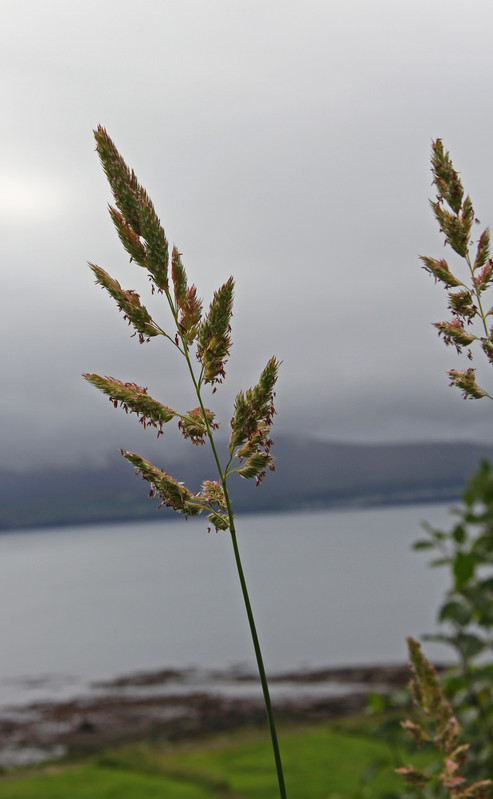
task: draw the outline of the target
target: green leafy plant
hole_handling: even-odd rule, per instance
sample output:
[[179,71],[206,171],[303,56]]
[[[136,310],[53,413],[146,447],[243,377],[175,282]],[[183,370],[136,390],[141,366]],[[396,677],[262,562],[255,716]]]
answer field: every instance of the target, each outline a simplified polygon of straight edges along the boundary
[[[451,585],[439,610],[438,619],[446,631],[426,637],[452,646],[459,664],[447,673],[443,684],[452,704],[445,700],[435,673],[415,642],[410,642],[411,661],[415,670],[414,697],[416,705],[436,720],[438,731],[433,738],[425,736],[421,727],[405,721],[405,726],[418,740],[433,740],[445,759],[445,766],[436,779],[453,797],[489,795],[491,782],[484,779],[467,788],[467,778],[490,777],[493,766],[493,665],[491,661],[493,617],[493,475],[488,464],[483,462],[478,473],[471,478],[463,497],[463,506],[455,511],[459,519],[449,532],[424,525],[429,537],[415,544],[416,549],[431,548],[438,552],[432,566],[446,566],[450,569]],[[446,260],[422,257],[423,266],[447,292],[451,320],[434,323],[446,345],[453,345],[459,355],[466,349],[468,360],[473,361],[473,348],[479,347],[491,366],[493,359],[493,308],[487,309],[485,292],[493,285],[493,262],[490,256],[490,235],[487,227],[475,242],[471,241],[473,226],[477,222],[470,196],[465,196],[462,183],[440,139],[432,144],[432,173],[437,196],[430,204],[446,243],[462,260],[464,269],[459,273],[454,265],[453,273]],[[475,368],[448,370],[451,385],[458,387],[466,399],[493,398],[489,392],[477,383]],[[409,768],[405,774],[415,785],[422,786],[431,781]],[[469,743],[456,747],[460,730],[459,720],[464,728],[464,737]]]
[[150,496],[159,498],[162,504],[187,517],[206,512],[210,527],[229,532],[252,638],[262,687],[277,772],[280,797],[285,798],[286,792],[277,735],[264,665],[240,556],[233,512],[228,491],[228,479],[234,474],[261,482],[268,469],[274,469],[270,433],[274,412],[275,388],[280,362],[273,357],[268,361],[256,385],[235,397],[228,450],[222,464],[213,435],[218,428],[214,412],[204,405],[204,392],[207,387],[214,393],[225,377],[225,367],[231,347],[231,329],[234,283],[232,276],[216,291],[206,314],[194,284],[190,285],[178,250],[174,246],[171,252],[162,226],[149,197],[123,159],[105,130],[100,125],[95,132],[96,148],[114,198],[115,206],[110,206],[109,211],[120,240],[133,263],[148,271],[151,292],[161,296],[171,315],[171,327],[161,325],[153,319],[135,291],[122,288],[119,282],[98,266],[90,264],[97,283],[108,292],[142,344],[160,336],[176,350],[183,359],[198,405],[189,411],[179,412],[152,398],[145,387],[96,374],[84,374],[85,379],[109,397],[114,406],[136,415],[144,427],[154,428],[160,437],[165,425],[175,418],[184,438],[197,445],[209,442],[217,469],[217,480],[204,480],[200,492],[194,493],[182,483],[135,453],[122,450],[122,455],[150,485]]
[[425,525],[429,538],[416,542],[415,549],[434,549],[438,556],[430,564],[435,567],[448,567],[451,584],[438,611],[438,620],[444,631],[425,636],[425,640],[434,640],[452,647],[457,665],[445,672],[444,687],[453,704],[456,714],[464,729],[471,751],[466,772],[477,775],[490,776],[493,762],[493,663],[491,659],[493,652],[493,475],[488,462],[483,462],[479,471],[469,481],[463,496],[463,505],[455,510],[457,521],[448,532]]

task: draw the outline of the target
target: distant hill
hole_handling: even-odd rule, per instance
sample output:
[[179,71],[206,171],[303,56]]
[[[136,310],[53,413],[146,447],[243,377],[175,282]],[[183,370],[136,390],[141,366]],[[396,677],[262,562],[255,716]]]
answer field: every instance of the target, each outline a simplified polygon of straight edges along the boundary
[[[482,457],[493,463],[493,446],[462,443],[437,443],[362,445],[324,442],[280,435],[275,448],[276,472],[268,475],[260,488],[256,488],[252,480],[231,479],[231,492],[236,512],[263,512],[296,508],[312,509],[345,505],[361,505],[455,500],[463,490],[467,477],[475,471]],[[0,530],[20,528],[155,518],[157,503],[148,500],[148,485],[135,477],[129,464],[115,454],[110,465],[104,467],[52,468],[20,473],[0,470]],[[216,479],[208,452],[189,447],[186,459],[165,462],[161,454],[152,461],[196,491],[203,479]],[[160,514],[172,514],[166,508]]]

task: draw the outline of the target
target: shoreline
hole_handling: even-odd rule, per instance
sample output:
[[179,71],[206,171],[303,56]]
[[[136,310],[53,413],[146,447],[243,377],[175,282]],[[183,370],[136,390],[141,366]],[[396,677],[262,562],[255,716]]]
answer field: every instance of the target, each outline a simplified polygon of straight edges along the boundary
[[[245,726],[260,726],[265,724],[265,711],[256,674],[236,668],[206,673],[208,689],[204,690],[203,671],[167,669],[150,672],[139,672],[94,685],[98,693],[92,696],[61,701],[34,702],[28,705],[3,707],[0,712],[0,767],[24,766],[62,757],[84,755],[96,752],[107,746],[154,738],[171,741],[197,737],[215,732],[225,732]],[[405,687],[411,676],[408,664],[357,666],[311,669],[274,674],[269,678],[276,718],[280,722],[322,721],[364,711],[369,691],[387,693]]]
[[[407,491],[388,493],[357,494],[346,497],[301,501],[294,504],[285,503],[254,507],[239,505],[237,512],[238,516],[257,516],[279,514],[360,511],[420,505],[451,504],[459,502],[464,487],[454,486],[439,490]],[[42,521],[20,521],[13,523],[5,523],[0,519],[0,535],[42,532],[48,530],[58,530],[106,525],[134,524],[141,522],[157,521],[166,523],[174,521],[176,517],[174,513],[161,513],[157,516],[155,506],[150,506],[150,510],[133,514],[126,511],[122,514],[118,513],[113,514],[52,517]]]

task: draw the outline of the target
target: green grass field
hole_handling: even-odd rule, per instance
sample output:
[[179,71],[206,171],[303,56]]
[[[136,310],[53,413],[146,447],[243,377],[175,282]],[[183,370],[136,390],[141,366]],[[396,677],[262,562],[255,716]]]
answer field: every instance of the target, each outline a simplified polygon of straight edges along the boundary
[[[269,738],[262,732],[253,729],[226,736],[216,736],[185,744],[134,744],[104,752],[97,756],[78,762],[64,762],[29,771],[8,773],[0,778],[0,799],[159,799],[275,799],[277,787]],[[388,747],[377,738],[367,721],[359,721],[281,729],[281,744],[289,799],[334,799],[382,797],[404,793],[404,780],[393,773]],[[361,776],[371,763],[387,759],[387,764],[365,784]],[[412,755],[414,764],[423,763],[423,756]]]

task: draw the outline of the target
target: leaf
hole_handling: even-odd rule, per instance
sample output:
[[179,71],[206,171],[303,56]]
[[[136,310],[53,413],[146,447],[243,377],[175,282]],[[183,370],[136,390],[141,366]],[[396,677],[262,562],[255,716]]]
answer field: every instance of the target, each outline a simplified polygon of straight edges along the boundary
[[448,538],[448,534],[441,530],[432,527],[432,525],[427,522],[423,522],[421,525],[424,530],[434,539],[439,541],[444,540]]
[[450,621],[458,625],[463,626],[469,623],[472,617],[472,613],[468,607],[456,601],[451,601],[442,606],[439,615],[439,621]]
[[443,565],[447,565],[451,563],[451,558],[446,557],[435,559],[428,564],[432,568],[438,567]]
[[461,525],[457,525],[454,529],[452,535],[454,541],[460,544],[464,543],[467,537],[466,529]]
[[484,651],[486,645],[484,641],[476,635],[470,634],[460,635],[459,645],[464,657],[467,659],[474,657]]
[[479,580],[477,584],[479,589],[484,593],[491,592],[493,591],[493,577],[490,577],[483,580]]
[[460,691],[464,691],[468,686],[468,682],[462,673],[454,672],[449,672],[447,671],[443,680],[444,691],[449,695],[456,695]]
[[453,560],[453,571],[456,587],[459,588],[465,585],[473,577],[476,563],[476,558],[473,556],[462,552],[458,552]]
[[434,548],[435,546],[436,545],[432,542],[427,540],[422,540],[415,542],[412,547],[415,550],[420,550]]
[[480,468],[468,481],[467,487],[463,493],[463,500],[468,507],[472,507],[477,500],[485,500],[492,495],[493,480],[490,465],[486,460],[482,460]]

